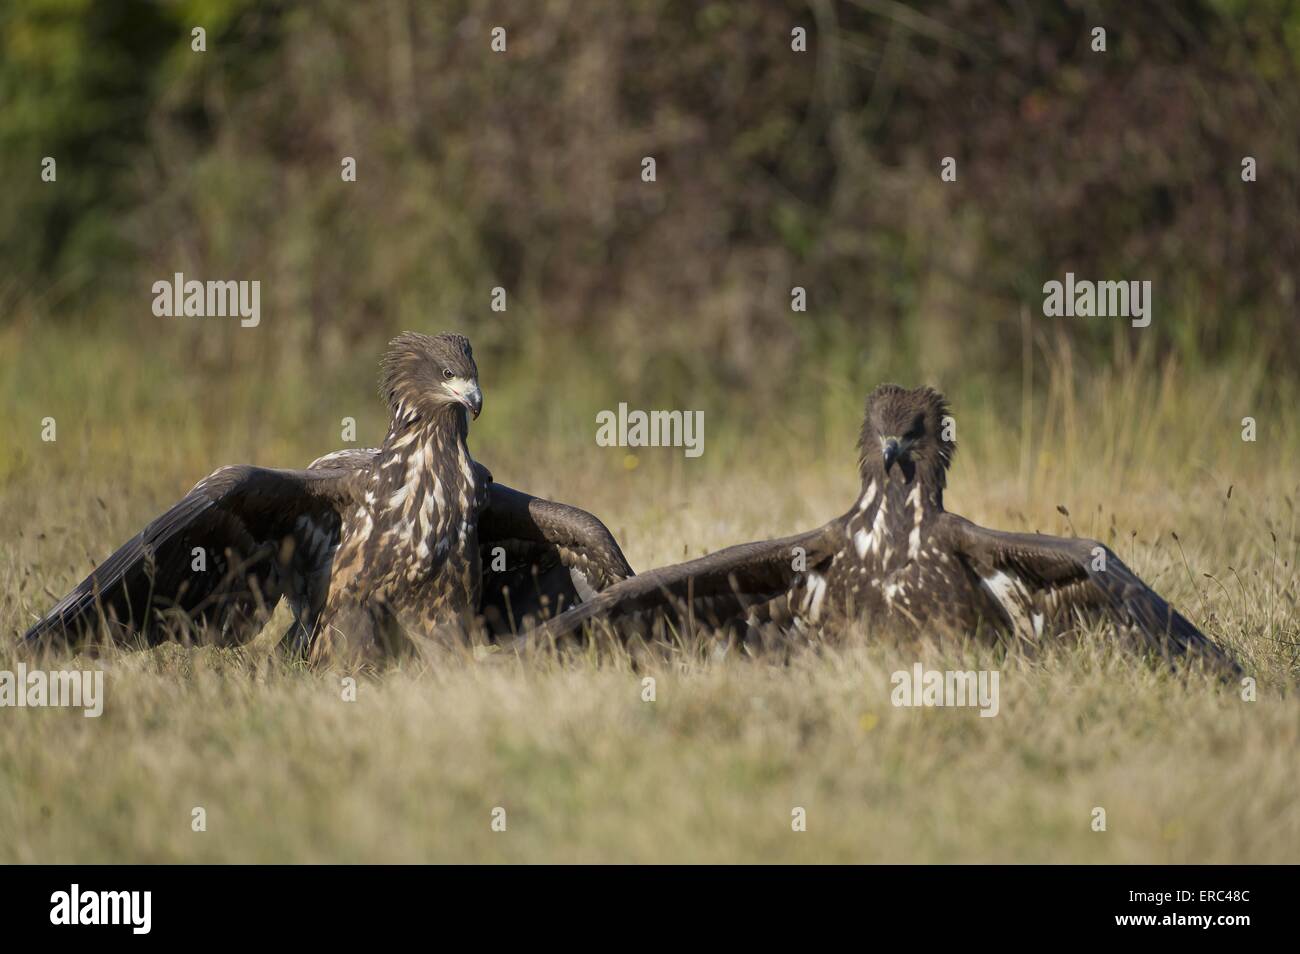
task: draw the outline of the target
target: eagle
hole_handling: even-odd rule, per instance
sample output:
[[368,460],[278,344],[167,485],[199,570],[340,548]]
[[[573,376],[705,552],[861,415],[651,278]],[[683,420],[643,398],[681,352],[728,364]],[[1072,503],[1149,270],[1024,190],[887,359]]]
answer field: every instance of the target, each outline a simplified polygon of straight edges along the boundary
[[1133,573],[1109,548],[1094,540],[991,530],[945,510],[943,496],[955,448],[948,403],[937,390],[884,384],[869,394],[859,440],[861,492],[847,512],[814,530],[774,540],[737,545],[692,561],[653,570],[616,584],[548,622],[517,645],[560,642],[596,621],[605,621],[624,631],[665,619],[686,627],[694,621],[751,634],[770,628],[804,630],[835,618],[858,618],[930,632],[988,632],[1033,644],[1081,625],[1107,623],[1128,646],[1168,660],[1197,659],[1219,672],[1239,673],[1233,659]]
[[514,631],[633,574],[615,538],[597,518],[583,510],[535,497],[495,482],[490,471],[471,457],[467,444],[469,422],[480,415],[483,400],[470,342],[462,335],[405,332],[391,341],[382,362],[381,389],[391,421],[381,448],[341,450],[317,459],[303,471],[239,465],[219,468],[102,563],[25,634],[27,644],[77,644],[102,632],[118,644],[156,644],[169,638],[201,636],[222,645],[240,645],[258,633],[281,598],[287,599],[294,619],[281,645],[314,661],[382,656],[406,644],[407,634],[438,636],[466,630],[480,616],[493,634]]

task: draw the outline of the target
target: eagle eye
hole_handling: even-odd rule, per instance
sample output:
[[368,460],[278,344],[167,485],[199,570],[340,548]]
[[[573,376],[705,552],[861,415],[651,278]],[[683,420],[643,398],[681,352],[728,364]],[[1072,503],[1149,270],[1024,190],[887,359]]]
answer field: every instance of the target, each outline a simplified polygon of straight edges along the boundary
[[452,370],[448,368],[444,368],[442,374],[445,379],[450,379],[454,377]]

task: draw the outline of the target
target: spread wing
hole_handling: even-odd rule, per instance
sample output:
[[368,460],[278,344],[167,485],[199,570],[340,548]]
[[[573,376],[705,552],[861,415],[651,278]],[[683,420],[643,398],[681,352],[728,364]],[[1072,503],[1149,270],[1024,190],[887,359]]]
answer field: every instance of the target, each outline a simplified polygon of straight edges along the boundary
[[113,640],[157,642],[166,637],[169,624],[191,624],[239,640],[252,635],[279,600],[287,574],[329,557],[337,540],[343,510],[356,502],[353,472],[336,470],[292,471],[233,465],[217,470],[101,564],[24,635],[25,642],[76,641],[104,626]]
[[1005,614],[1010,627],[1027,638],[1037,638],[1046,626],[1058,629],[1104,619],[1115,625],[1124,638],[1167,659],[1186,656],[1199,658],[1215,669],[1233,674],[1240,671],[1231,657],[1136,576],[1110,549],[1093,540],[994,531],[983,528],[955,515],[945,514],[942,532],[950,545]]
[[537,635],[543,642],[581,631],[584,625],[598,621],[646,623],[660,616],[683,626],[695,621],[718,627],[742,618],[787,623],[807,608],[804,604],[823,595],[825,584],[820,575],[835,554],[835,540],[842,537],[842,528],[836,522],[809,532],[774,540],[736,545],[684,563],[656,569],[614,585],[541,627]]
[[496,634],[519,631],[531,621],[539,621],[588,600],[611,585],[634,576],[614,536],[596,516],[578,508],[538,498],[496,482],[489,483],[486,506],[479,515],[479,539],[483,573],[481,612],[489,628]]

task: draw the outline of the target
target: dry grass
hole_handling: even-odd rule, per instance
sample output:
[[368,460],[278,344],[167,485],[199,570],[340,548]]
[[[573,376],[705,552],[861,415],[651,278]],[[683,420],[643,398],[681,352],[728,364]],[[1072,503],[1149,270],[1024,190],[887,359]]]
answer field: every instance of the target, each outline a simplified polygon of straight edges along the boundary
[[[989,525],[1099,535],[1194,620],[1233,649],[1260,684],[1256,703],[1200,677],[1183,680],[1109,650],[1103,637],[1029,659],[975,646],[899,644],[861,630],[779,661],[694,652],[524,661],[496,656],[413,661],[361,683],[356,703],[342,701],[338,675],[285,667],[261,641],[239,652],[170,648],[106,657],[107,702],[102,719],[62,710],[0,709],[0,860],[9,862],[208,861],[773,861],[1300,862],[1300,804],[1294,796],[1300,725],[1297,679],[1295,434],[1254,397],[1248,376],[1170,371],[1067,387],[1059,372],[1020,424],[974,396],[957,402],[960,441],[949,506]],[[588,506],[608,521],[638,568],[813,525],[840,512],[852,499],[855,398],[819,432],[724,411],[710,416],[709,451],[696,463],[665,450],[640,454],[633,469],[621,453],[594,448],[582,414],[522,445],[510,442],[508,421],[475,433],[474,450],[504,481]],[[256,412],[248,407],[132,408],[127,443],[138,447],[128,467],[119,414],[136,382],[100,382],[113,407],[67,397],[55,446],[34,439],[44,409],[15,383],[7,394],[22,432],[0,472],[0,632],[13,634],[122,540],[225,456],[244,457]],[[928,669],[1001,669],[1001,714],[984,720],[973,711],[891,707],[889,675],[920,660]],[[258,463],[296,465],[334,445],[309,414]],[[1241,443],[1239,419],[1259,406],[1260,442]],[[207,809],[208,831],[190,831],[193,807]],[[807,809],[808,831],[791,832],[793,807]],[[493,807],[507,809],[507,832],[490,830]],[[1089,829],[1094,806],[1108,812],[1106,833]],[[656,679],[656,701],[642,702],[643,678]],[[0,670],[21,658],[5,641]]]

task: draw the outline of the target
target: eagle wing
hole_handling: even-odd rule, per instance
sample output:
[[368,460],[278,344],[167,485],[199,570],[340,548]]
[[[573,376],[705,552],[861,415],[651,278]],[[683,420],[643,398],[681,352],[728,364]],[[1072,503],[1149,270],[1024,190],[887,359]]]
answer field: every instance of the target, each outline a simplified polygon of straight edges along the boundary
[[530,621],[539,621],[584,602],[611,585],[634,576],[614,536],[596,516],[578,508],[530,495],[493,481],[488,486],[486,505],[479,515],[479,540],[483,573],[481,612],[490,629],[497,634],[520,631]]
[[231,465],[217,470],[103,562],[24,635],[27,642],[83,639],[103,625],[114,641],[125,642],[140,637],[150,644],[163,640],[169,623],[191,624],[240,642],[253,634],[278,602],[289,572],[306,569],[305,563],[329,559],[337,539],[343,511],[358,502],[354,472],[332,469],[293,471]]
[[1029,639],[1038,638],[1046,625],[1057,629],[1104,619],[1116,626],[1122,636],[1168,660],[1182,656],[1198,657],[1220,671],[1235,673],[1241,671],[1231,657],[1134,574],[1111,550],[1095,540],[992,531],[952,514],[943,515],[942,535],[1005,615],[1010,628]]
[[758,621],[788,622],[802,607],[801,602],[818,596],[819,575],[837,552],[835,542],[843,533],[838,522],[804,533],[768,541],[739,544],[690,561],[653,570],[612,586],[546,624],[537,633],[541,640],[557,640],[594,622],[645,621],[668,613],[679,623],[695,620],[716,627],[751,615]]

